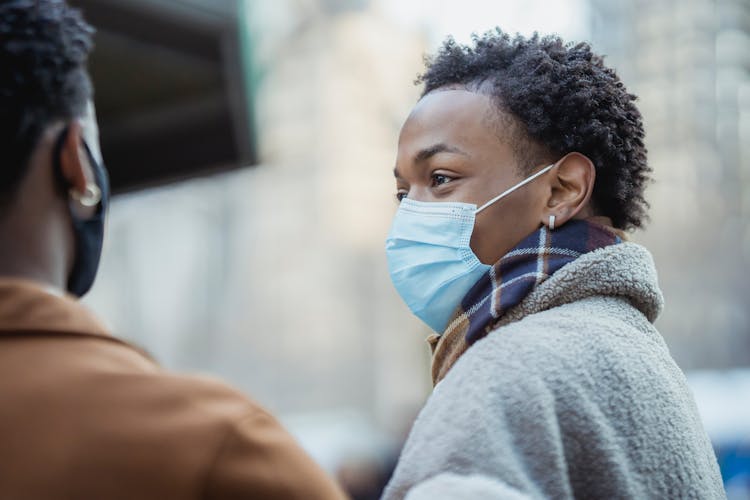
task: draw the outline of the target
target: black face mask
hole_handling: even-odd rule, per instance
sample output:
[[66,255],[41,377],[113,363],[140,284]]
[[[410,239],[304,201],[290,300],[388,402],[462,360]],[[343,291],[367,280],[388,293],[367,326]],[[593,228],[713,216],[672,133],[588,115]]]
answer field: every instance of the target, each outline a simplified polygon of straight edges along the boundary
[[[106,169],[95,160],[87,144],[83,143],[93,172],[95,181],[101,192],[101,200],[94,215],[86,219],[80,218],[71,207],[70,213],[75,239],[75,255],[73,267],[68,279],[67,290],[72,294],[81,297],[87,293],[93,285],[98,269],[102,250],[106,212],[109,200],[109,183]],[[61,158],[62,148],[68,133],[67,127],[59,137],[54,150],[54,165],[55,173],[66,197],[68,196],[69,186],[62,175]]]

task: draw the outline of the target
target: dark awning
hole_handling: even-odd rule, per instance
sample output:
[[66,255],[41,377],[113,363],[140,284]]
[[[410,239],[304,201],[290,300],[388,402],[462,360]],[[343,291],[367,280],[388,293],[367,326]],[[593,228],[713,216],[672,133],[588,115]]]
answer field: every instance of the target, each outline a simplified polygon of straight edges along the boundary
[[241,43],[238,0],[173,0],[168,2],[149,0],[71,0],[71,4],[81,8],[86,18],[97,30],[95,50],[90,61],[90,69],[96,89],[95,101],[99,120],[103,155],[110,172],[114,191],[119,192],[256,163],[250,93],[246,76],[249,49]]

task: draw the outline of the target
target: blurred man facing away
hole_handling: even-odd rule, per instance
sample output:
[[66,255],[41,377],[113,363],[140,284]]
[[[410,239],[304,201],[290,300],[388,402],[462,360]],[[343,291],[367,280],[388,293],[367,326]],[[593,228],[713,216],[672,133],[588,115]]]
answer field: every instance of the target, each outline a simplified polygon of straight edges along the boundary
[[336,499],[344,495],[271,415],[230,387],[213,380],[167,373],[140,351],[110,335],[97,319],[76,300],[90,289],[98,268],[108,196],[107,174],[102,164],[86,66],[93,30],[62,0],[4,0],[0,5],[0,122],[3,160],[0,164],[0,447],[0,498],[27,499],[69,498],[74,499],[301,498]]

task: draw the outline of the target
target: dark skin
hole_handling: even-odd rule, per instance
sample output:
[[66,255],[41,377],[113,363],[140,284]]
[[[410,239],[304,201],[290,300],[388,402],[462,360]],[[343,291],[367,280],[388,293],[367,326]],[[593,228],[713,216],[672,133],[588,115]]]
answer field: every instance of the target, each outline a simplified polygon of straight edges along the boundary
[[[404,197],[425,202],[451,201],[469,203],[480,206],[526,178],[518,164],[508,139],[504,138],[501,122],[498,117],[495,103],[486,95],[460,88],[434,90],[419,101],[404,124],[400,134],[395,173],[398,199]],[[586,156],[574,152],[555,160],[538,165],[530,175],[555,162],[553,169],[477,214],[470,246],[481,262],[492,265],[531,233],[549,222],[550,215],[555,215],[557,228],[574,218],[583,219],[596,215],[590,202],[595,179],[595,167]]]
[[[0,214],[0,258],[0,277],[28,279],[64,291],[73,265],[75,245],[69,206],[83,217],[93,215],[97,207],[86,207],[71,199],[69,192],[61,192],[54,175],[53,151],[56,140],[67,124],[58,121],[46,127],[29,159],[26,172],[10,204]],[[84,118],[67,123],[69,130],[61,151],[61,166],[63,176],[71,190],[84,193],[87,182],[93,182],[92,169],[83,145],[84,136],[89,144],[97,141],[95,122],[91,123],[92,118]]]

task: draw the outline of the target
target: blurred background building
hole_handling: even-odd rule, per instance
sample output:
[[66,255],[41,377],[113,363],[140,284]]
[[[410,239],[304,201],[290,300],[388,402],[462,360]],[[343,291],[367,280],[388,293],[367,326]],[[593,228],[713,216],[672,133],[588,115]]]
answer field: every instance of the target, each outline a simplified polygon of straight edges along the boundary
[[640,107],[645,119],[647,144],[656,182],[650,190],[652,222],[644,233],[636,237],[654,251],[668,303],[659,325],[680,365],[685,369],[725,367],[750,364],[750,285],[747,279],[750,260],[750,103],[750,2],[743,0],[637,0],[626,2],[592,0],[592,41],[618,71],[630,90],[640,97]]
[[[640,99],[655,182],[649,190],[653,222],[634,237],[654,251],[668,305],[658,325],[679,364],[691,374],[711,434],[726,443],[727,427],[750,443],[748,428],[716,420],[716,414],[732,413],[731,405],[750,400],[747,383],[724,383],[723,373],[744,380],[741,368],[750,365],[750,150],[750,3],[746,0],[568,0],[564,1],[390,0],[72,0],[99,30],[91,68],[96,85],[103,151],[117,195],[112,206],[102,270],[88,302],[120,335],[144,347],[169,368],[210,373],[224,377],[281,416],[312,454],[343,481],[378,488],[407,430],[430,389],[426,328],[411,316],[390,285],[385,263],[384,239],[395,208],[392,171],[399,128],[419,95],[413,81],[422,68],[422,55],[434,51],[448,33],[461,40],[497,25],[508,31],[558,33],[568,40],[589,40]],[[750,490],[750,465],[734,474],[737,496]]]

